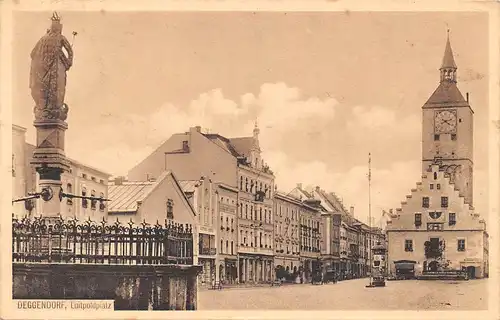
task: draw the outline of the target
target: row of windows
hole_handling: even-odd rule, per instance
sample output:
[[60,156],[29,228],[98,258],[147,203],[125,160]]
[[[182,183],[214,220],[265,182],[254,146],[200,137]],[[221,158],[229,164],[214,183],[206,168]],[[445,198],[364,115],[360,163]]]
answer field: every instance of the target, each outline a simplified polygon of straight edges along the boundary
[[263,192],[266,198],[270,199],[271,197],[271,185],[266,184],[253,179],[243,178],[243,176],[240,176],[240,190],[254,194],[258,192]]
[[297,221],[299,216],[299,212],[298,210],[290,209],[289,206],[285,206],[284,209],[282,205],[279,205],[276,214],[276,216],[282,217],[284,213],[286,218],[291,218],[292,222],[293,221]]
[[271,223],[272,212],[271,209],[264,208],[264,209],[261,207],[257,209],[256,206],[240,203],[240,218],[244,218],[249,220],[253,220],[260,221],[266,223]]
[[257,247],[264,248],[271,248],[272,238],[272,236],[268,234],[264,234],[260,231],[258,235],[253,233],[251,230],[250,232],[246,231],[240,230],[240,245],[243,246]]
[[234,244],[232,240],[230,243],[230,247],[229,245],[229,241],[227,240],[225,241],[225,245],[224,247],[224,242],[222,239],[220,242],[220,250],[222,254],[229,254],[234,255]]
[[[422,197],[422,207],[425,208],[429,208],[430,206],[430,198],[426,196],[424,197]],[[446,196],[442,196],[441,199],[441,207],[443,208],[447,208],[448,206],[448,197]]]
[[[456,213],[454,213],[450,212],[448,215],[448,224],[451,226],[456,224]],[[415,213],[415,218],[414,220],[415,226],[421,226],[422,222],[422,214],[420,213]],[[434,211],[433,212],[429,212],[429,216],[434,219],[437,219],[441,217],[442,213],[443,212]]]
[[[299,246],[297,245],[290,245],[292,246],[287,245],[285,246],[281,243],[276,243],[276,252],[286,254],[299,254]],[[280,251],[284,250],[283,251],[283,252]]]
[[227,202],[225,203],[229,204],[233,204],[233,205],[235,204],[235,200],[233,199],[221,197],[220,200],[221,203]]
[[[97,181],[96,177],[93,176],[92,175],[90,180],[96,182],[97,182]],[[87,179],[88,179],[88,175],[84,173],[82,174],[82,178]],[[104,184],[104,180],[102,179],[100,179],[99,182],[100,184]]]
[[[436,189],[439,190],[441,189],[441,184],[437,183],[439,184],[436,184]],[[432,191],[434,188],[434,184],[431,183],[429,186]]]
[[[453,133],[451,135],[451,139],[452,141],[456,141],[457,139],[457,134]],[[439,141],[440,139],[440,135],[442,134],[434,134],[434,141]]]
[[226,223],[224,228],[224,219],[221,215],[221,223],[220,221],[221,230],[226,229],[226,231],[230,231],[230,229],[232,233],[233,232],[235,228],[234,227],[234,220],[232,217],[229,221],[229,217],[226,217]]
[[[404,248],[405,252],[413,252],[414,250],[414,245],[413,240],[409,239],[406,239],[405,242],[405,246]],[[465,251],[465,239],[458,239],[457,242],[457,251]]]
[[293,225],[291,229],[291,233],[289,235],[288,232],[289,229],[285,227],[284,233],[283,231],[283,227],[280,221],[280,224],[277,224],[276,227],[276,233],[280,235],[290,236],[293,238],[298,238],[298,230],[297,226]]
[[[66,188],[66,193],[71,194],[73,194],[73,187],[71,183],[67,183]],[[90,200],[92,210],[96,210],[98,200],[94,199]],[[81,204],[83,208],[88,208],[88,199],[81,199]],[[105,205],[104,201],[99,201],[99,207],[100,211],[104,211],[105,209]],[[83,197],[88,196],[86,187],[82,187],[82,195]],[[68,206],[73,204],[73,199],[68,197],[67,202]],[[91,190],[90,196],[92,197],[96,197],[96,192],[95,190]],[[99,198],[104,198],[104,194],[102,191],[99,196]]]

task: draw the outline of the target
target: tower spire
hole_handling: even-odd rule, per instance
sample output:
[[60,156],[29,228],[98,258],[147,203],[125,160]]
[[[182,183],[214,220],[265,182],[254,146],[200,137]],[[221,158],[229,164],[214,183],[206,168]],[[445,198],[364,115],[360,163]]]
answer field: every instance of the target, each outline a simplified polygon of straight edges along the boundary
[[440,76],[441,74],[440,81],[443,82],[456,82],[456,74],[457,66],[454,59],[453,53],[450,42],[449,34],[450,30],[448,28],[447,33],[447,40],[444,54],[440,71]]

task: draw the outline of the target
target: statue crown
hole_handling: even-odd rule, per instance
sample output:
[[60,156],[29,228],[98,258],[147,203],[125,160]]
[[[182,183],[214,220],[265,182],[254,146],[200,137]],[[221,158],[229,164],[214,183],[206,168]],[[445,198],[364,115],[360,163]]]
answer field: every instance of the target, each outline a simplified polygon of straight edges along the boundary
[[53,21],[59,22],[60,20],[60,18],[58,14],[56,13],[58,12],[54,12],[52,17],[51,18],[52,22]]

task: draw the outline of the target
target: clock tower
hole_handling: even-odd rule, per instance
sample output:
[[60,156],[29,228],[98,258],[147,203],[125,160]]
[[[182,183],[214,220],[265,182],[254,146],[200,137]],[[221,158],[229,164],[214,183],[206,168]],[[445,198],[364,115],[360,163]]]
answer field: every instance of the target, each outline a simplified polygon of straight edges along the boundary
[[457,70],[448,34],[444,55],[440,70],[440,82],[437,88],[422,108],[423,117],[422,138],[422,161],[424,174],[426,174],[432,164],[438,164],[441,171],[446,175],[459,191],[460,195],[464,197],[466,203],[472,206],[473,202],[473,111],[469,104],[469,97],[464,98],[457,86]]

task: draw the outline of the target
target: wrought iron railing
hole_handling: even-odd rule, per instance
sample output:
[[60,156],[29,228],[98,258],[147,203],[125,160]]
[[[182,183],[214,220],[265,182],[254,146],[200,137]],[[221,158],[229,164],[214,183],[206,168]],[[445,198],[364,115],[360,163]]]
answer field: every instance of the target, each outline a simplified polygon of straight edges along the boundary
[[18,219],[13,217],[12,226],[12,256],[13,262],[68,263],[129,264],[133,265],[148,264],[178,264],[189,265],[193,264],[193,235],[192,226],[179,224],[172,221],[165,221],[165,225],[156,224],[152,226],[144,222],[138,226],[131,222],[124,226],[117,221],[113,224],[107,224],[105,220],[98,223],[88,220],[81,222],[74,220],[65,221],[59,217],[55,222],[48,224],[45,218],[37,217],[32,219],[28,218]]

